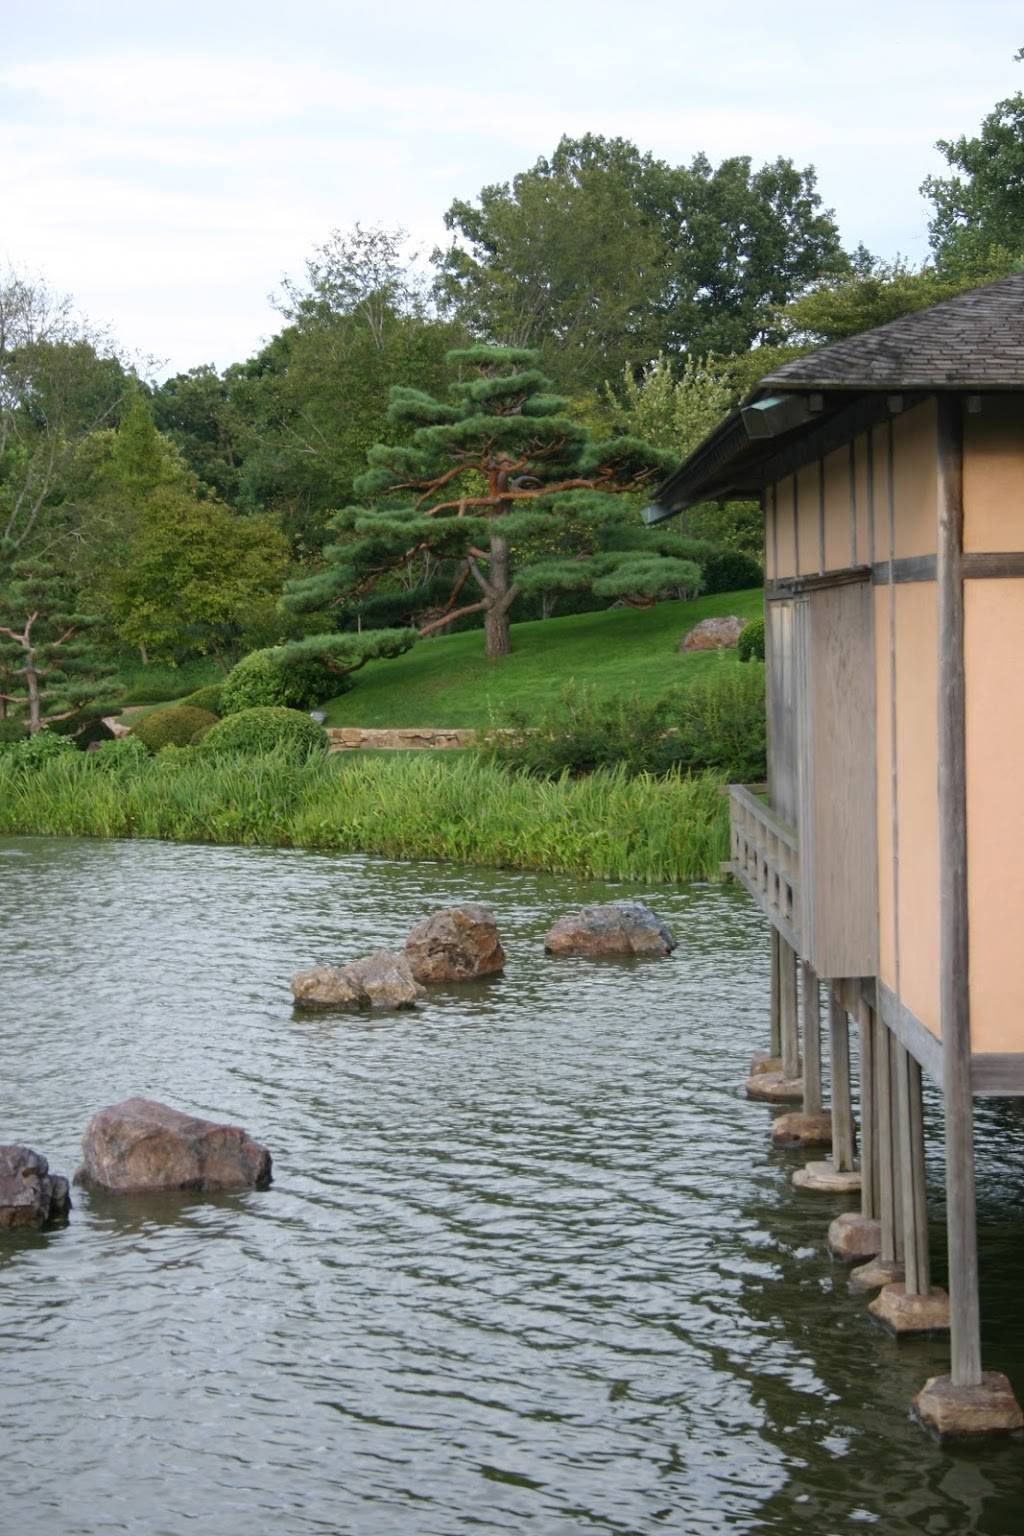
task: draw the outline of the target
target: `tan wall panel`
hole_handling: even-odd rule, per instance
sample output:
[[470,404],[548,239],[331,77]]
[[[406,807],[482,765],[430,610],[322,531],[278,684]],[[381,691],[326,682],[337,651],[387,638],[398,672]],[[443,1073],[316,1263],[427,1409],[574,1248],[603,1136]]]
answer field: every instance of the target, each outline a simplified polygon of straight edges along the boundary
[[816,462],[798,471],[797,476],[798,489],[799,563],[798,574],[818,573],[820,566],[819,469]]
[[874,539],[875,561],[888,560],[890,553],[888,470],[888,425],[872,428],[870,433],[873,457],[872,466]]
[[852,546],[850,502],[849,448],[846,444],[825,458],[825,570],[842,569],[852,563]]
[[964,546],[967,551],[1016,551],[1024,548],[1024,404],[1020,396],[984,397],[981,414],[964,413],[964,481],[965,515]]
[[879,586],[874,589],[875,614],[876,700],[877,835],[878,843],[879,917],[879,979],[892,990],[896,989],[895,918],[893,883],[892,800],[891,785],[890,599],[889,588]]
[[972,1047],[974,1051],[1024,1052],[1024,798],[1019,791],[1024,760],[1024,695],[1020,673],[1024,642],[1024,582],[1011,580],[967,581],[965,585],[965,647],[967,752],[968,866]]
[[796,574],[794,539],[794,524],[792,507],[793,485],[792,476],[777,482],[776,491],[778,514],[777,546],[778,554],[778,569],[775,575],[779,578],[789,577]]
[[895,554],[897,558],[935,553],[937,548],[937,457],[936,406],[932,398],[894,419],[894,470],[896,515]]
[[937,697],[937,588],[932,582],[896,586],[897,729],[899,898],[899,966],[901,999],[936,1036],[940,1033],[939,990],[939,885],[937,768],[938,742]]
[[868,564],[873,562],[873,548],[872,531],[869,521],[869,510],[867,466],[868,460],[868,434],[862,434],[855,442],[856,547],[854,564]]

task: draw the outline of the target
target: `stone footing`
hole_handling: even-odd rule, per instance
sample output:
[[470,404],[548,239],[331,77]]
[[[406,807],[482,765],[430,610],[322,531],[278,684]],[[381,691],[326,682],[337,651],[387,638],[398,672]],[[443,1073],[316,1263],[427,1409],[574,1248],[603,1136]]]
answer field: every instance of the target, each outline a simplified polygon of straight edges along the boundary
[[828,1248],[833,1257],[843,1262],[853,1263],[877,1256],[881,1248],[881,1230],[880,1221],[849,1211],[831,1221],[828,1232]]
[[775,1145],[830,1148],[832,1143],[832,1122],[830,1112],[807,1113],[799,1111],[780,1115],[774,1121],[772,1127],[772,1140]]
[[1024,1416],[1005,1375],[997,1372],[984,1372],[980,1384],[973,1386],[955,1386],[949,1376],[930,1378],[913,1401],[913,1412],[922,1424],[941,1438],[957,1438],[1010,1433],[1024,1428]]
[[747,1097],[758,1102],[774,1103],[787,1102],[802,1102],[804,1089],[802,1078],[792,1079],[783,1077],[781,1072],[761,1072],[748,1078],[745,1087]]
[[891,1332],[898,1337],[946,1332],[949,1328],[949,1298],[944,1289],[933,1287],[924,1295],[908,1294],[904,1282],[896,1282],[885,1286],[869,1305],[868,1311]]
[[904,1280],[904,1266],[900,1261],[886,1260],[876,1257],[852,1270],[849,1276],[849,1286],[851,1291],[864,1293]]
[[795,1171],[792,1178],[793,1187],[828,1194],[845,1194],[858,1192],[861,1186],[861,1177],[858,1171],[837,1171],[830,1161],[814,1161]]
[[767,1073],[781,1076],[783,1063],[781,1056],[773,1055],[767,1052],[757,1052],[751,1059],[748,1075],[752,1077]]

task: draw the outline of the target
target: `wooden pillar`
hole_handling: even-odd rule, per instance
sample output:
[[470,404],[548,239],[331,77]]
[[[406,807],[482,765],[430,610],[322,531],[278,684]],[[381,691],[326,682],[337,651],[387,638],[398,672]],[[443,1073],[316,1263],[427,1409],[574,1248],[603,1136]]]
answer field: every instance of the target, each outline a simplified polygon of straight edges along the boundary
[[905,1258],[905,1244],[901,1146],[899,1132],[899,1095],[898,1060],[899,1044],[895,1036],[891,1034],[889,1049],[889,1079],[891,1132],[893,1165],[893,1203],[895,1238],[895,1255],[898,1262],[903,1263]]
[[893,1042],[896,1085],[896,1114],[899,1150],[899,1175],[905,1271],[905,1287],[908,1294],[925,1296],[930,1289],[923,1134],[922,1098],[920,1066],[900,1043]]
[[803,1107],[805,1114],[820,1113],[822,1109],[822,1083],[819,979],[816,972],[808,962],[802,962],[803,1024]]
[[796,955],[795,951],[785,940],[780,938],[780,1020],[782,1073],[784,1079],[797,1080],[800,1074]]
[[957,1388],[981,1383],[981,1363],[971,1075],[967,854],[963,551],[963,433],[960,397],[941,393],[937,397],[938,449],[938,753],[940,1005],[944,1089],[952,1383]]
[[778,930],[773,926],[771,930],[770,951],[771,973],[770,1054],[773,1058],[781,1057],[780,996],[781,976],[780,947],[782,942]]
[[857,1017],[860,1048],[861,1186],[861,1215],[868,1219],[879,1219],[878,1137],[875,1074],[875,1032],[873,1011],[863,998],[857,998]]
[[881,1247],[880,1258],[887,1263],[895,1263],[897,1255],[897,1232],[895,1198],[895,1153],[893,1133],[890,1056],[893,1043],[890,1031],[880,1016],[876,1014],[874,1063],[878,1145],[879,1187],[879,1216],[881,1227]]
[[854,1163],[854,1137],[850,1079],[849,1032],[848,1015],[834,986],[829,991],[829,1027],[832,1080],[833,1165],[837,1172],[852,1171]]

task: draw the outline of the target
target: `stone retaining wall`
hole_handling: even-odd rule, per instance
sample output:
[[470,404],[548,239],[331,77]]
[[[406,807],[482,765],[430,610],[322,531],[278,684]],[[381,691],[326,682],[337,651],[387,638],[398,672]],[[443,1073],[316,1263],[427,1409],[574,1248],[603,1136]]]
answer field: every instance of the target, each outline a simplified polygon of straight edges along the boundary
[[396,750],[450,749],[466,747],[473,743],[476,733],[473,729],[419,728],[399,728],[391,729],[342,727],[328,729],[331,752],[363,749]]

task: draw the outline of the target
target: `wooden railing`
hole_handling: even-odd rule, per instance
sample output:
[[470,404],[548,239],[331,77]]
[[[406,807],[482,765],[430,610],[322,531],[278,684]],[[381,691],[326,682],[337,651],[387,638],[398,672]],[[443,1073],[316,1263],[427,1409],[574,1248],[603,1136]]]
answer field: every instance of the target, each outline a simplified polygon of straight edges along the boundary
[[731,872],[739,879],[773,924],[797,952],[801,952],[800,937],[801,923],[799,846],[796,832],[779,818],[768,806],[745,786],[729,786],[731,833]]

